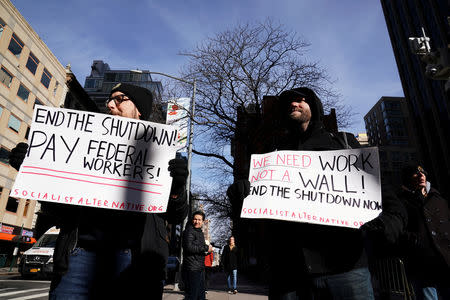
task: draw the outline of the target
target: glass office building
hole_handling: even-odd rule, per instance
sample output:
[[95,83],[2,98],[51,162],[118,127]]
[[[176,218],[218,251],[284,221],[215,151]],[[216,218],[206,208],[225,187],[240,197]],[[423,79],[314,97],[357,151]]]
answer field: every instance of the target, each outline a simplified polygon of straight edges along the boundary
[[426,63],[422,61],[420,56],[412,52],[409,46],[409,37],[422,37],[422,27],[430,39],[431,51],[436,52],[441,51],[441,60],[444,68],[449,66],[449,43],[448,5],[446,0],[405,1],[401,0],[381,0],[385,18],[409,111],[414,124],[420,158],[429,172],[429,176],[435,187],[446,193],[450,194],[450,139],[449,80],[438,80],[428,77],[425,73]]
[[146,88],[152,92],[156,103],[161,103],[161,96],[163,91],[161,82],[157,81],[153,81],[150,72],[147,70],[111,70],[108,64],[103,62],[102,60],[94,60],[91,69],[91,74],[86,77],[84,88],[90,97],[94,100],[100,111],[106,113],[105,101],[109,94],[111,89],[118,83],[128,83]]

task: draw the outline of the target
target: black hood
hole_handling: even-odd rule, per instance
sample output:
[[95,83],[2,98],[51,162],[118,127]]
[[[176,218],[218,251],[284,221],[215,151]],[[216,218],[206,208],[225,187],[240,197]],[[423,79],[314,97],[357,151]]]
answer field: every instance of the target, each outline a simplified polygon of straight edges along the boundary
[[283,113],[285,117],[290,107],[292,96],[301,96],[305,97],[306,101],[310,107],[312,115],[311,120],[314,122],[321,121],[324,115],[323,106],[321,101],[315,93],[315,92],[308,88],[304,87],[300,87],[282,92],[279,97],[280,101],[282,115]]

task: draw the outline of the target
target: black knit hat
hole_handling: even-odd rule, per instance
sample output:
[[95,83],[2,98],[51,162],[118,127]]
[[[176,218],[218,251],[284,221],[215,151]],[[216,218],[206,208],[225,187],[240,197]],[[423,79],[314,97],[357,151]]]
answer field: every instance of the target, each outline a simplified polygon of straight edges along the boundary
[[412,176],[417,173],[422,173],[426,176],[428,175],[427,173],[422,166],[418,163],[409,163],[403,167],[401,171],[401,175],[402,183],[407,186],[410,184]]
[[143,120],[148,120],[152,110],[153,94],[147,89],[142,87],[129,84],[125,83],[120,83],[113,87],[110,93],[109,98],[115,92],[119,91],[123,93],[128,96],[135,105],[141,114],[140,119]]

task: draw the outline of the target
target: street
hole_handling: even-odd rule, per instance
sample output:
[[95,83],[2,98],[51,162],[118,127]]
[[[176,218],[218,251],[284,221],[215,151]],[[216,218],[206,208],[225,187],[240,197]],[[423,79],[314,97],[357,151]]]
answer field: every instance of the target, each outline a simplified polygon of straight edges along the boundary
[[48,293],[50,286],[50,281],[28,280],[24,280],[17,276],[0,276],[0,299],[18,300],[31,299],[48,299]]
[[[23,279],[14,267],[11,273],[7,268],[0,268],[0,299],[18,300],[33,299],[43,300],[48,298],[48,293],[50,286],[50,281],[46,280]],[[244,277],[238,275],[238,294],[228,294],[226,288],[226,279],[224,273],[219,272],[212,274],[210,282],[210,288],[207,295],[208,300],[257,300],[262,300],[267,299],[267,288],[254,283],[248,280]],[[163,300],[183,300],[184,296],[182,291],[174,291],[174,284],[167,284],[164,289]]]

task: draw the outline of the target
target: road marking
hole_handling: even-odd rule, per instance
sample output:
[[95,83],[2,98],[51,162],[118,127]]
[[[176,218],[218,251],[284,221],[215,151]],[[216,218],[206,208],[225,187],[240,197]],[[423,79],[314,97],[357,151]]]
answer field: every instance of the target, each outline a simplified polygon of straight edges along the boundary
[[18,289],[16,288],[1,288],[0,291],[10,290],[13,289]]
[[24,282],[29,283],[49,283],[52,281],[42,280],[0,280],[0,282],[21,282],[26,283]]
[[10,300],[23,300],[32,299],[48,296],[49,293],[40,293],[42,294],[37,294],[23,297],[13,298],[8,299]]
[[31,289],[30,289],[19,291],[3,293],[0,293],[0,297],[8,296],[13,295],[26,293],[30,292],[39,291],[49,290],[49,287],[45,288]]

